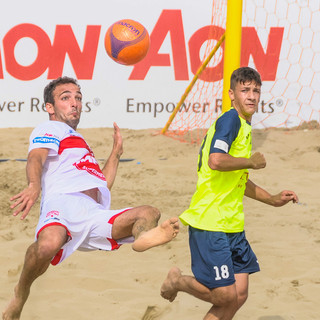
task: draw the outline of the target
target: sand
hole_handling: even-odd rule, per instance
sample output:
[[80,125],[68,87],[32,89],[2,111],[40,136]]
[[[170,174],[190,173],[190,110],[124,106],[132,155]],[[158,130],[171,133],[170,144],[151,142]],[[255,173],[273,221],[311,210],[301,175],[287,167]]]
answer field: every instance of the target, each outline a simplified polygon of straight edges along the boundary
[[[320,129],[292,130],[253,130],[253,149],[262,152],[267,160],[267,168],[250,172],[250,178],[273,194],[285,189],[293,190],[298,194],[301,204],[289,204],[280,208],[274,208],[250,199],[244,201],[246,216],[245,227],[248,238],[259,259],[261,272],[250,276],[249,299],[233,319],[240,320],[298,320],[320,319],[320,277],[319,273],[320,259],[320,203],[319,198],[320,176]],[[153,319],[170,320],[201,320],[211,305],[181,292],[172,304],[160,297],[160,287],[169,269],[173,266],[179,266],[185,274],[191,274],[187,227],[181,226],[181,232],[171,243],[140,253],[133,252],[129,244],[114,252],[77,252],[60,265],[51,268],[33,284],[31,295],[22,313],[23,320],[74,320],[102,319],[119,320]],[[156,130],[122,130],[124,141],[124,158],[134,160],[121,163],[112,193],[112,209],[148,204],[158,207],[162,213],[161,221],[180,214],[188,206],[196,184],[196,163],[199,146],[180,142],[164,136],[151,134]],[[0,232],[0,307],[2,311],[11,297],[21,270],[26,249],[32,243],[39,210],[39,202],[35,205],[25,221],[12,216],[9,198],[26,187],[25,170],[29,134],[32,128],[0,129],[0,159],[10,159],[0,162],[0,213],[1,217]],[[85,137],[99,159],[107,158],[112,144],[112,128],[79,130]]]

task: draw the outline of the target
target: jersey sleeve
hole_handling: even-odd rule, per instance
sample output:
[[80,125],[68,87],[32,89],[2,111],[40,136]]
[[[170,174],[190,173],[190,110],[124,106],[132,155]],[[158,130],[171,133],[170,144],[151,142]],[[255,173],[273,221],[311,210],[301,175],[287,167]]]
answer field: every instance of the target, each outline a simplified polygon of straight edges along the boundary
[[62,129],[52,121],[48,121],[42,124],[41,124],[34,129],[30,136],[29,143],[29,152],[34,149],[41,148],[46,148],[50,150],[48,156],[54,156],[58,154],[60,143],[64,135],[64,130],[60,130]]
[[215,133],[211,142],[210,153],[228,153],[231,145],[236,138],[239,132],[241,124],[238,114],[236,110],[230,110],[217,119],[215,126]]

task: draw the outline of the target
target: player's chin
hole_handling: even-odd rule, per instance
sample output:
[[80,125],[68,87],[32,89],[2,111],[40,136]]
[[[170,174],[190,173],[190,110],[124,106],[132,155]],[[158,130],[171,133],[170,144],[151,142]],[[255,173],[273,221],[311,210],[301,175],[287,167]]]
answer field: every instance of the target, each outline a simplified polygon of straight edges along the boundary
[[77,117],[69,119],[68,120],[67,124],[73,128],[76,128],[80,121],[80,116]]
[[252,115],[258,111],[258,107],[254,105],[249,105],[251,106],[247,106],[247,113],[251,115]]

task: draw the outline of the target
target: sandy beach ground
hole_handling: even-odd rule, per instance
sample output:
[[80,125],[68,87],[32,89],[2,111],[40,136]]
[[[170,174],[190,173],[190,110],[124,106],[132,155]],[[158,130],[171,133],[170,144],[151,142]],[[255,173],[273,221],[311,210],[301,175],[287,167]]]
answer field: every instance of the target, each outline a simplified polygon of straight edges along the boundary
[[[320,129],[282,130],[271,129],[267,130],[253,130],[253,149],[264,153],[268,164],[264,170],[250,171],[250,177],[255,183],[264,187],[272,194],[285,189],[293,190],[298,194],[301,204],[289,204],[281,208],[275,208],[245,198],[245,229],[249,240],[259,259],[261,272],[250,276],[249,299],[235,317],[236,320],[303,320],[320,319],[320,179]],[[115,252],[77,252],[59,266],[49,268],[48,272],[36,281],[22,315],[23,320],[106,320],[149,320],[153,319],[168,320],[201,320],[211,305],[181,292],[172,304],[160,297],[160,287],[169,269],[173,266],[179,266],[185,274],[191,274],[187,227],[181,226],[181,233],[170,243],[142,253],[133,252],[129,245],[125,245]],[[115,184],[112,191],[112,209],[148,204],[158,207],[162,213],[161,221],[180,214],[188,206],[196,184],[196,163],[199,146],[180,142],[161,135],[151,135],[157,130],[133,130],[123,129],[122,133],[124,138],[124,157],[133,161],[121,162]],[[39,211],[39,202],[24,221],[12,216],[9,198],[26,186],[25,169],[29,135],[32,128],[0,129],[0,160],[9,159],[0,163],[0,309],[4,309],[11,296],[21,270],[26,249],[33,242]],[[112,128],[97,129],[79,129],[99,159],[106,159],[111,149],[112,139]]]

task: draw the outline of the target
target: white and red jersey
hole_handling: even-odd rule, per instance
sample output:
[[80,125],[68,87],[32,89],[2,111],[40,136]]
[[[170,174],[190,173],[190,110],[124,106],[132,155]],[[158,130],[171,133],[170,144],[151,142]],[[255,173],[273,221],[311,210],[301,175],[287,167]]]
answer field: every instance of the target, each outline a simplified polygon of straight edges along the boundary
[[41,124],[34,129],[30,137],[30,141],[29,152],[34,149],[39,148],[49,148],[48,156],[43,168],[42,178],[41,182],[42,188],[42,202],[56,194],[61,194],[78,192],[95,188],[99,188],[101,195],[101,204],[108,208],[110,207],[110,193],[108,189],[106,180],[96,160],[92,151],[81,135],[65,123],[58,121],[48,121]]

